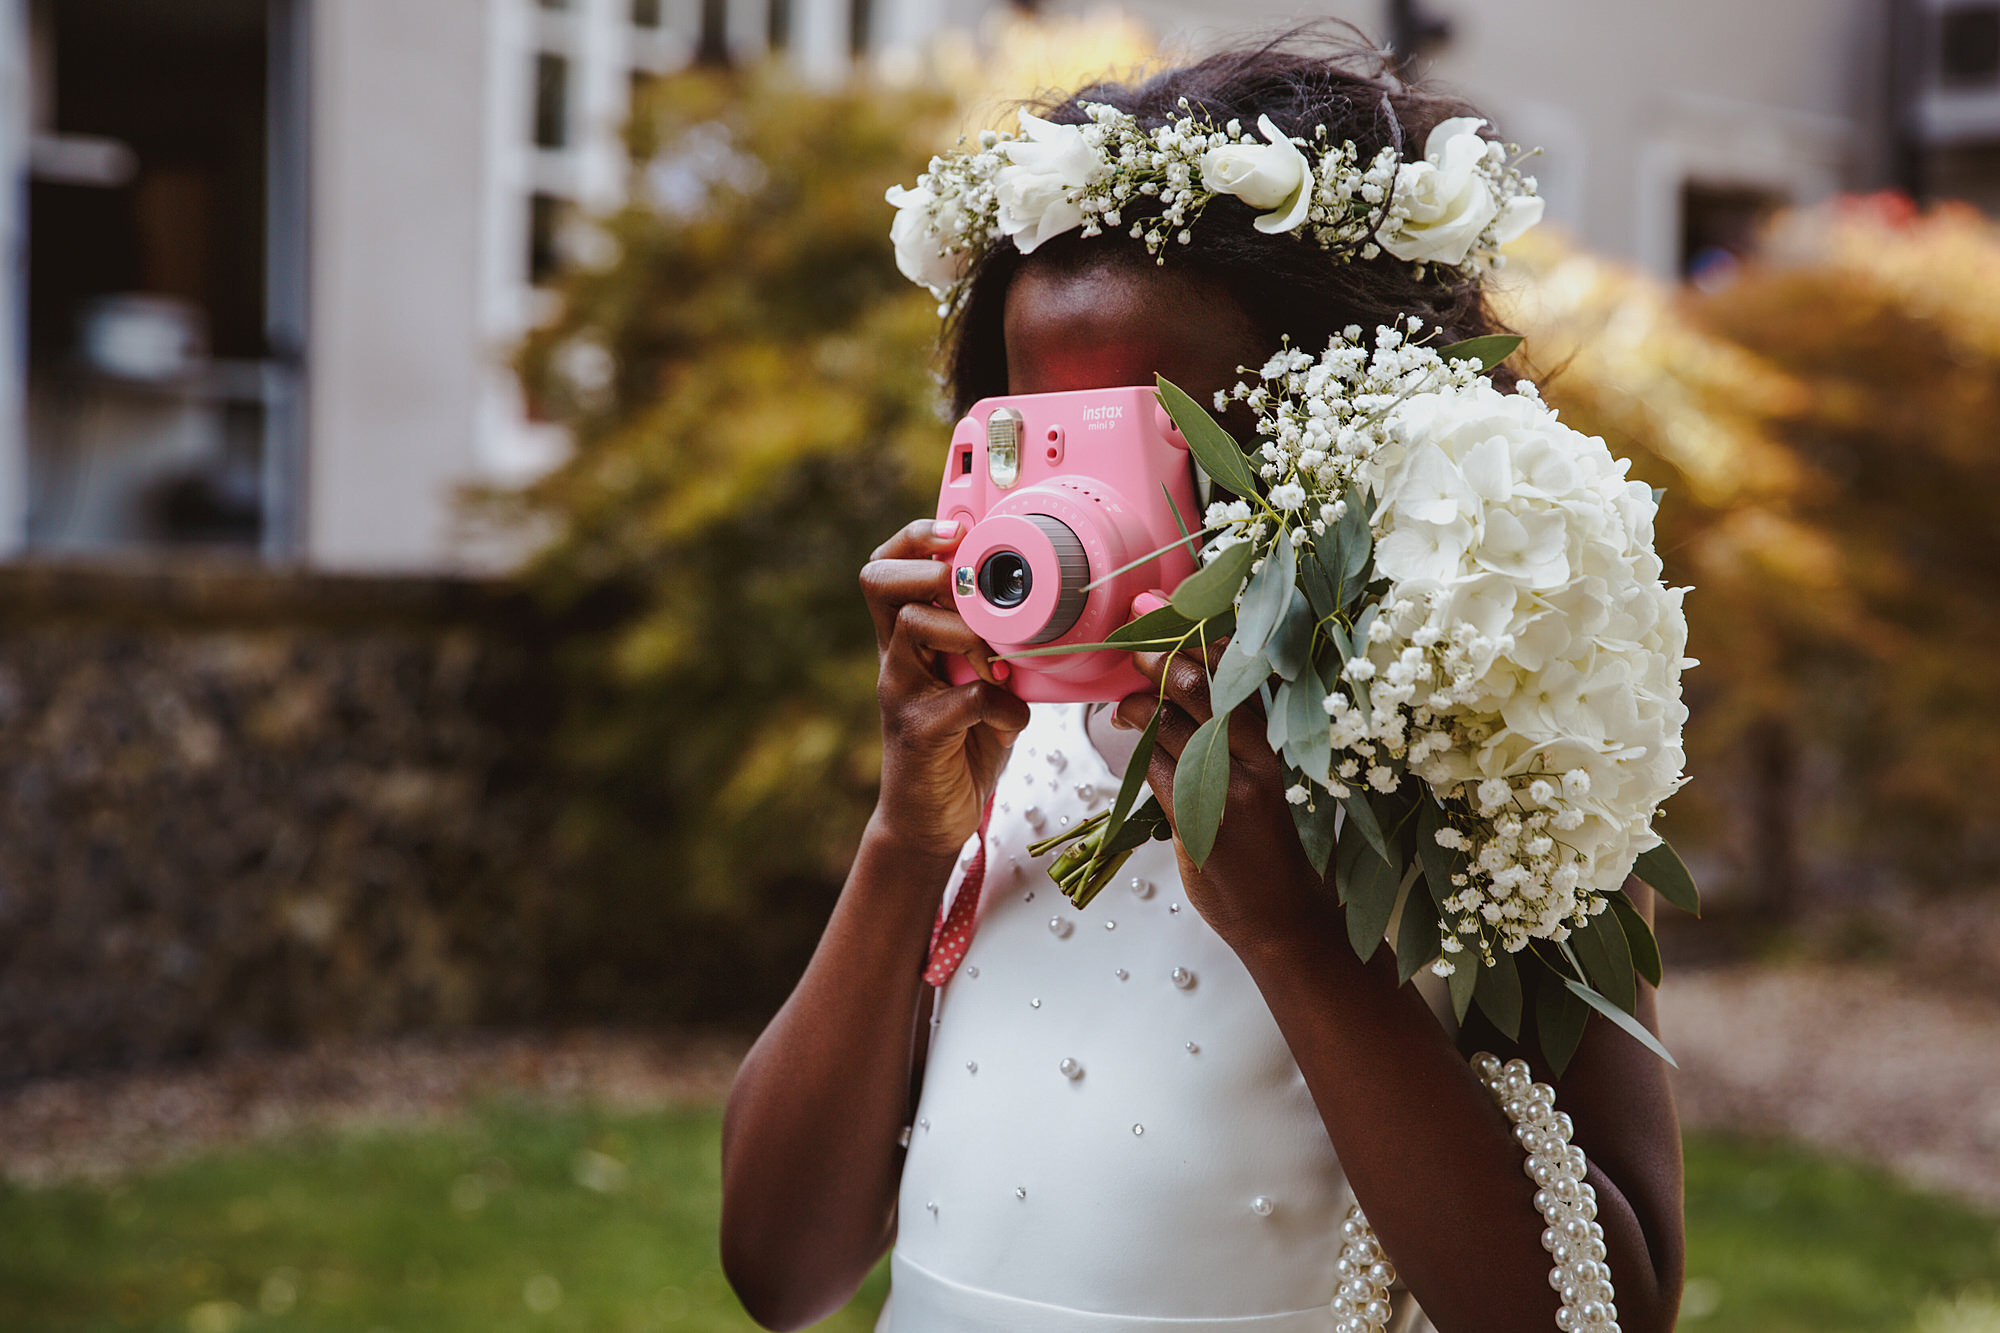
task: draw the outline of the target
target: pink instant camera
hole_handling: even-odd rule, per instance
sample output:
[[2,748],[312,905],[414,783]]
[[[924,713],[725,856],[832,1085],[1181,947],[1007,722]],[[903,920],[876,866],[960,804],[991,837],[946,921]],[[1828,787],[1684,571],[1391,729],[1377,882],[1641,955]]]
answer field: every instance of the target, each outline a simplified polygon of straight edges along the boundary
[[[960,522],[964,535],[952,559],[954,605],[970,626],[1000,655],[1032,647],[1099,642],[1133,618],[1133,599],[1148,592],[1162,596],[1195,570],[1195,559],[1183,535],[1201,525],[1188,446],[1149,386],[981,399],[955,427],[940,494],[938,518]],[[1149,687],[1125,651],[1102,650],[1012,659],[1008,688],[1027,701],[1110,701]],[[975,678],[964,659],[952,659],[947,668],[956,683]],[[1165,552],[1128,570],[1123,567],[1163,548]]]

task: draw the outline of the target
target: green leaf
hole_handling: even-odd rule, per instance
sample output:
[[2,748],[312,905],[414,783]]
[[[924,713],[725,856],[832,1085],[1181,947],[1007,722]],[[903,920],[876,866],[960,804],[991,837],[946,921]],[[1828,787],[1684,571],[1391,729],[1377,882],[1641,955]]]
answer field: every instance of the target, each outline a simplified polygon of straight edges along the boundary
[[1489,372],[1497,366],[1522,343],[1523,338],[1516,335],[1496,335],[1470,338],[1439,349],[1439,356],[1448,363],[1454,360],[1477,360],[1483,372]]
[[1617,914],[1619,924],[1625,935],[1635,970],[1656,988],[1661,984],[1663,969],[1658,945],[1650,926],[1622,892],[1610,895],[1611,910]]
[[1230,764],[1227,741],[1228,713],[1217,713],[1198,728],[1183,750],[1176,768],[1173,799],[1178,838],[1197,868],[1204,863],[1212,849],[1224,813]]
[[1393,860],[1388,844],[1375,812],[1364,795],[1358,791],[1343,802],[1347,817],[1348,828],[1360,835],[1384,862]]
[[1566,988],[1585,1004],[1603,1014],[1624,1031],[1674,1068],[1678,1068],[1678,1064],[1660,1041],[1634,1017],[1588,986],[1565,977]]
[[1684,864],[1668,844],[1662,843],[1637,857],[1633,873],[1657,892],[1667,901],[1680,909],[1698,917],[1700,913],[1699,893]]
[[1129,642],[1152,642],[1162,640],[1177,640],[1194,627],[1197,622],[1189,619],[1169,605],[1156,608],[1107,635],[1107,642],[1115,644]]
[[1273,752],[1282,754],[1285,746],[1287,726],[1290,683],[1281,679],[1277,683],[1275,691],[1271,691],[1266,707],[1266,722],[1267,726],[1266,743]]
[[1252,544],[1246,541],[1230,547],[1180,583],[1170,596],[1172,608],[1188,619],[1198,622],[1231,610],[1255,554]]
[[1156,377],[1158,392],[1162,404],[1187,441],[1196,460],[1212,479],[1240,497],[1253,498],[1258,492],[1255,476],[1241,448],[1209,412],[1182,390],[1163,377]]
[[1497,1029],[1512,1040],[1518,1041],[1523,1008],[1523,990],[1515,957],[1503,949],[1496,949],[1492,966],[1478,965],[1474,999],[1476,1004]]
[[1339,542],[1339,526],[1335,525],[1314,541],[1312,548],[1299,559],[1299,583],[1309,601],[1316,619],[1324,620],[1337,614],[1341,608],[1340,571],[1343,565]]
[[1398,984],[1405,984],[1421,968],[1436,958],[1440,951],[1440,921],[1435,901],[1429,892],[1412,891],[1404,896],[1401,919],[1398,925],[1396,948]]
[[1106,846],[1114,839],[1131,811],[1140,791],[1145,789],[1147,775],[1165,708],[1157,706],[1127,762],[1120,786],[1109,812],[1104,837]]
[[1339,662],[1328,672],[1329,678],[1343,685],[1354,707],[1365,712],[1370,709],[1369,692],[1366,683],[1345,677],[1346,662],[1360,655],[1355,651],[1355,640],[1336,622],[1328,621],[1325,626],[1328,638],[1335,645]]
[[1294,804],[1290,807],[1294,823],[1309,861],[1317,874],[1324,878],[1329,860],[1334,850],[1337,803],[1323,791],[1314,791],[1312,807]]
[[1556,1075],[1561,1076],[1575,1051],[1590,1013],[1590,1006],[1569,988],[1577,984],[1550,969],[1536,989],[1536,1029],[1543,1055]]
[[1287,609],[1296,582],[1296,556],[1287,530],[1281,528],[1272,549],[1251,577],[1242,599],[1234,641],[1243,643],[1247,651],[1262,652]]
[[1454,969],[1448,980],[1455,1019],[1462,1025],[1473,1002],[1481,969],[1477,955],[1468,951],[1454,956]]
[[1347,508],[1340,523],[1340,544],[1344,562],[1340,575],[1345,601],[1351,601],[1356,590],[1361,586],[1359,577],[1368,567],[1372,558],[1372,539],[1369,522],[1373,506],[1372,501],[1358,488],[1351,488],[1346,498]]
[[1457,892],[1451,877],[1463,871],[1466,861],[1465,853],[1440,847],[1435,840],[1436,831],[1446,826],[1443,810],[1429,796],[1421,797],[1418,811],[1417,854],[1425,869],[1425,877],[1434,901],[1441,907],[1444,900]]
[[1169,511],[1184,540],[1183,543],[1191,556],[1198,557],[1198,545],[1181,513],[1170,489],[1163,480],[1161,487],[1167,501]]
[[1350,942],[1361,959],[1366,962],[1384,941],[1387,925],[1395,907],[1403,877],[1394,867],[1375,854],[1372,848],[1364,847],[1356,862],[1346,896],[1346,914]]
[[[1297,679],[1289,685],[1285,695],[1287,717],[1284,753],[1289,763],[1323,787],[1329,783],[1331,754],[1330,719],[1324,711],[1325,686],[1309,662],[1302,667]],[[1326,796],[1329,809],[1336,808],[1332,797]]]
[[1260,650],[1246,649],[1244,639],[1234,637],[1218,658],[1210,684],[1210,706],[1216,713],[1226,713],[1252,695],[1271,674],[1271,667]]
[[1297,680],[1309,657],[1315,618],[1305,595],[1294,586],[1290,592],[1287,610],[1266,647],[1266,654],[1275,672],[1286,680]]
[[1623,930],[1609,910],[1591,917],[1583,927],[1573,930],[1569,942],[1582,966],[1583,977],[1600,993],[1611,999],[1629,1013],[1636,1007],[1637,993],[1632,960]]

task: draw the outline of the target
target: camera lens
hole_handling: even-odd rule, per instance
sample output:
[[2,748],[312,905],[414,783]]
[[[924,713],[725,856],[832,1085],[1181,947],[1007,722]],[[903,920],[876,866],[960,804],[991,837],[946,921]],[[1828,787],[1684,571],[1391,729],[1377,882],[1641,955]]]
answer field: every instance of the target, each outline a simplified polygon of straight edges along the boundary
[[1032,587],[1032,575],[1026,560],[1017,552],[1004,550],[993,553],[981,565],[978,575],[978,587],[983,598],[992,605],[1001,608],[1013,608],[1025,602]]

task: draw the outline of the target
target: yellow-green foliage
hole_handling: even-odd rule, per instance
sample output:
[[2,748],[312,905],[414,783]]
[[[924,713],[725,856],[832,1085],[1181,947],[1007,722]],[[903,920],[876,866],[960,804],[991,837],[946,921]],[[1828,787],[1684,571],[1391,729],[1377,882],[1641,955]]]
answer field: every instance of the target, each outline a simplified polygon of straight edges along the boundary
[[1692,650],[1704,664],[1689,676],[1691,788],[1675,800],[1672,818],[1695,821],[1714,851],[1730,843],[1743,889],[1782,911],[1829,887],[1856,887],[1882,875],[1933,882],[1983,877],[2000,857],[1999,731],[2000,557],[2000,232],[1974,214],[1948,209],[1927,214],[1878,198],[1783,218],[1759,259],[1712,292],[1677,291],[1547,241],[1525,248],[1509,310],[1568,419],[1635,459],[1635,474],[1668,489],[1659,529],[1670,580],[1696,585],[1689,602]]
[[936,320],[931,301],[894,271],[882,192],[921,163],[940,134],[943,100],[921,93],[809,94],[770,74],[690,75],[662,82],[629,131],[633,204],[598,224],[611,261],[568,277],[559,318],[528,341],[519,365],[532,399],[575,432],[574,456],[525,497],[554,533],[528,573],[533,586],[578,627],[569,645],[565,758],[573,788],[567,832],[588,900],[577,904],[578,946],[609,915],[631,921],[629,958],[596,957],[584,981],[605,1000],[635,987],[658,997],[662,931],[672,931],[713,969],[668,998],[678,1008],[795,967],[870,807],[879,761],[872,634],[855,578],[870,549],[931,503],[943,439],[931,369]]

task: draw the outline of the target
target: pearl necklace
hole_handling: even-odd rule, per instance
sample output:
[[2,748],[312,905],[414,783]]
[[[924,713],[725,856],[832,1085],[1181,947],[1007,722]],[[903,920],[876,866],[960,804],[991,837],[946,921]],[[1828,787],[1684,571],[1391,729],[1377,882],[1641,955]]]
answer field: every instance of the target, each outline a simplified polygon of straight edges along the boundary
[[[1587,1164],[1582,1150],[1570,1142],[1574,1127],[1569,1115],[1554,1111],[1554,1090],[1547,1084],[1534,1082],[1524,1060],[1501,1061],[1482,1051],[1471,1061],[1483,1085],[1514,1125],[1514,1135],[1527,1154],[1522,1170],[1536,1184],[1535,1205],[1547,1223],[1541,1242],[1554,1261],[1549,1284],[1562,1295],[1555,1326],[1563,1333],[1620,1333],[1601,1226],[1595,1221],[1595,1190],[1585,1179]],[[1331,1307],[1337,1333],[1383,1333],[1392,1312],[1387,1295],[1397,1276],[1358,1203],[1351,1205],[1342,1224],[1342,1245],[1337,1263],[1340,1286]]]

